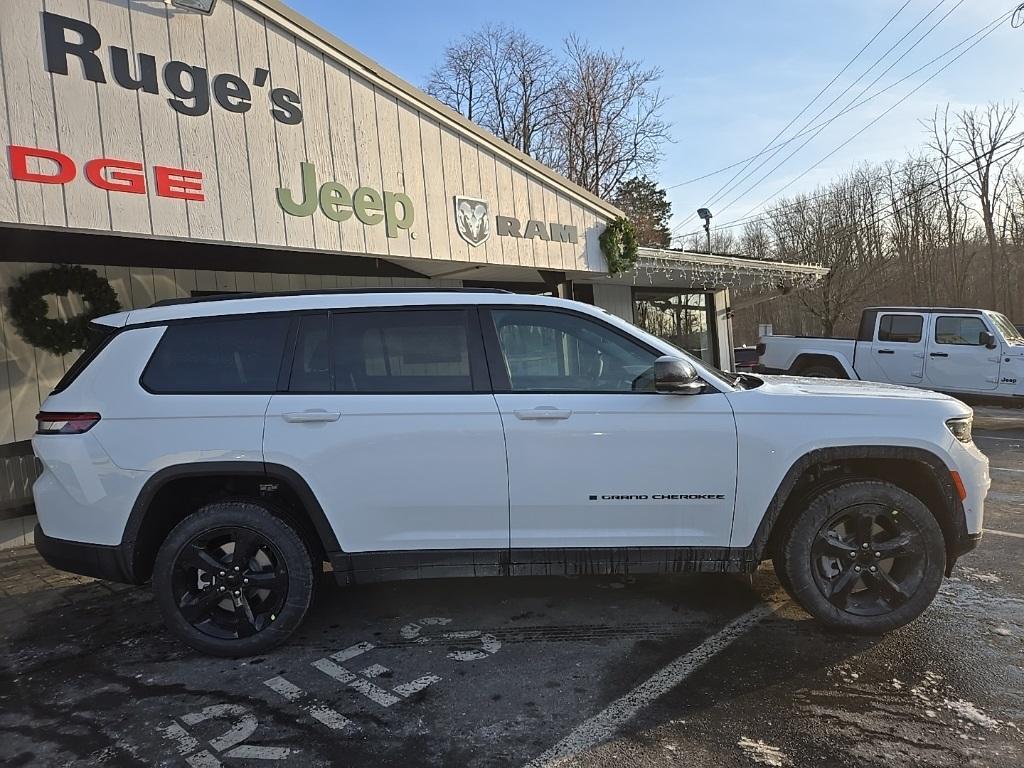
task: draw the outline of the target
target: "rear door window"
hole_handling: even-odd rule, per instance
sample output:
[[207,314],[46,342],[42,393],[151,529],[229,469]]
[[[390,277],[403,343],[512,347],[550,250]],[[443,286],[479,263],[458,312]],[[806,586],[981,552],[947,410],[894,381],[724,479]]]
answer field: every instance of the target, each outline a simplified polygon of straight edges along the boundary
[[480,358],[478,334],[470,334],[467,312],[462,309],[346,312],[333,315],[332,335],[334,391],[341,393],[468,393],[474,391],[473,357]]
[[165,394],[225,394],[268,393],[276,391],[281,362],[291,319],[284,314],[182,322],[168,326],[142,376],[142,385],[151,392]]
[[331,392],[329,323],[327,313],[302,316],[299,320],[299,332],[296,340],[288,391],[302,393]]
[[893,343],[919,343],[922,337],[923,325],[923,315],[883,314],[879,320],[878,335],[878,341]]

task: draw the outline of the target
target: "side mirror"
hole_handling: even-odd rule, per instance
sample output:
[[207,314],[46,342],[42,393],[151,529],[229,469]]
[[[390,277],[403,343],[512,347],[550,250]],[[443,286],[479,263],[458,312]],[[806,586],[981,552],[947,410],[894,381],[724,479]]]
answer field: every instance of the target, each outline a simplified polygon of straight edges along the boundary
[[705,385],[699,378],[697,371],[693,365],[685,359],[672,356],[662,356],[655,360],[654,364],[655,390],[660,393],[683,394],[697,394],[703,391]]
[[989,349],[995,349],[997,345],[995,335],[988,331],[981,331],[979,334],[979,344]]

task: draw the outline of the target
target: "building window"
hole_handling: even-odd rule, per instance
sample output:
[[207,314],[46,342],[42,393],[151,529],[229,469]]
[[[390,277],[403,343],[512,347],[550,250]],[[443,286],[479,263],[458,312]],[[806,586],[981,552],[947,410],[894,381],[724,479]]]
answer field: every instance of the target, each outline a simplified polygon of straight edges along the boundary
[[651,334],[655,335],[713,365],[717,365],[717,351],[715,341],[713,300],[709,293],[683,293],[670,290],[635,288],[633,293],[634,323]]

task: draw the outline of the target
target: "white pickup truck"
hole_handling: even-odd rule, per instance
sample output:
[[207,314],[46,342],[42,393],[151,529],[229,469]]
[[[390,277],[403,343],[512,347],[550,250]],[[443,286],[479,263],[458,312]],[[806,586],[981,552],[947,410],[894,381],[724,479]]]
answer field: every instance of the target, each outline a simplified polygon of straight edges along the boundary
[[863,311],[856,339],[780,336],[763,336],[758,346],[759,372],[853,379],[909,385],[973,398],[1006,400],[1024,397],[1024,337],[1002,313],[978,309],[919,307],[871,307]]

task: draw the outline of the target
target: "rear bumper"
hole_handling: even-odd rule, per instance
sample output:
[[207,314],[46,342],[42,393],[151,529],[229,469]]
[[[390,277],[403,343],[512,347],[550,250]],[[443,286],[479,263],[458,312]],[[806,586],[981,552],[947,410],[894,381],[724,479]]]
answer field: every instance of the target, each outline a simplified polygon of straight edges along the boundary
[[48,564],[57,569],[92,577],[126,583],[134,583],[123,560],[121,548],[115,545],[104,545],[71,541],[49,537],[42,530],[41,526],[37,524],[34,530],[34,540],[37,551]]

